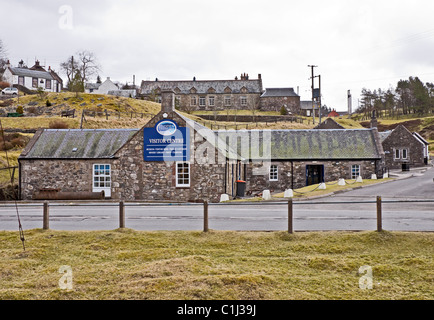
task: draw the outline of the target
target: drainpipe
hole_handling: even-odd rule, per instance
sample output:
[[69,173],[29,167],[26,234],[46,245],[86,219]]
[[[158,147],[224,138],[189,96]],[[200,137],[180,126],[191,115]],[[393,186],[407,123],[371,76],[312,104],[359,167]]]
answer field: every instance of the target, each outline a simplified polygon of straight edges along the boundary
[[291,161],[291,188],[293,191],[294,187],[294,178],[293,165],[293,161]]

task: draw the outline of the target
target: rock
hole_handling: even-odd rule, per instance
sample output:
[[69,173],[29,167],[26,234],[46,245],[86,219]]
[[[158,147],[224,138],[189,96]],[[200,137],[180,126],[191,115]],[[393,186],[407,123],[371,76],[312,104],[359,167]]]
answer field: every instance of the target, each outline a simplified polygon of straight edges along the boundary
[[284,198],[292,198],[293,196],[293,191],[292,189],[289,189],[285,190],[284,194]]
[[271,200],[271,195],[270,190],[264,190],[262,196],[263,200]]
[[343,179],[339,179],[338,184],[340,186],[344,186],[345,184],[345,180]]
[[229,200],[229,195],[225,194],[222,194],[220,198],[220,202],[230,201]]

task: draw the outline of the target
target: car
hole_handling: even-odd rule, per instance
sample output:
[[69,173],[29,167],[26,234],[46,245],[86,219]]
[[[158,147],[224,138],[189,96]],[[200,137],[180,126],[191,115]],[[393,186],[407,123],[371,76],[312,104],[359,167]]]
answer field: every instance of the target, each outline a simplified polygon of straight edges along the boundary
[[18,90],[17,88],[9,87],[2,90],[2,95],[8,94],[9,95],[18,95]]

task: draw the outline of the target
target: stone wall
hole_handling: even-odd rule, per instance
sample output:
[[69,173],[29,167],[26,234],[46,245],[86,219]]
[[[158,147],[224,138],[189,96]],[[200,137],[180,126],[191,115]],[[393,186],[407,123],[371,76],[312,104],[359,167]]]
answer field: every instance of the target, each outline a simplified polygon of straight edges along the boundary
[[21,188],[21,199],[26,200],[32,199],[34,194],[40,190],[45,188],[54,189],[58,189],[63,192],[92,192],[92,176],[93,164],[110,164],[111,160],[95,160],[91,161],[85,160],[60,160],[21,160],[21,170],[20,174]]

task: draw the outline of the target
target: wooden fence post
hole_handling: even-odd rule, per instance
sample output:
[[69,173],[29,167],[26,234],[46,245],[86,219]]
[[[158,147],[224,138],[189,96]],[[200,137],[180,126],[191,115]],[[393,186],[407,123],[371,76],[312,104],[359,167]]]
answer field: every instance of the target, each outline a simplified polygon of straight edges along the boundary
[[44,201],[43,206],[43,230],[48,230],[49,228],[49,206],[48,201]]
[[119,228],[125,228],[125,208],[124,201],[121,200],[119,203]]
[[206,200],[205,199],[203,208],[204,212],[204,219],[203,232],[208,232],[209,228],[208,227],[208,201]]
[[378,232],[382,231],[382,203],[381,196],[377,196],[377,201],[376,199],[377,207],[377,230]]
[[290,199],[288,201],[288,233],[292,234],[293,232],[293,201],[294,200]]

